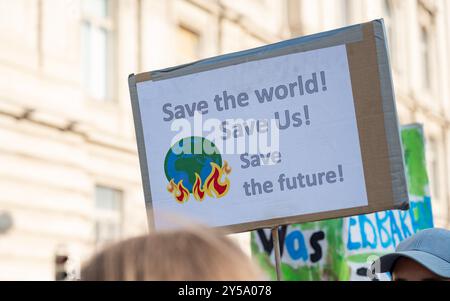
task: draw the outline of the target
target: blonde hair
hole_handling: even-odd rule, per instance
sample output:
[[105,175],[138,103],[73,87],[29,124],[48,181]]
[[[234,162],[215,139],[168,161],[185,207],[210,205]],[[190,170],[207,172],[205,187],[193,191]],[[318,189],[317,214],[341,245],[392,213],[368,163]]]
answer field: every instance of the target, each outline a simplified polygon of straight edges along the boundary
[[81,280],[94,281],[143,280],[263,280],[261,271],[241,249],[230,239],[216,230],[201,228],[192,228],[184,230],[156,233],[126,240],[110,247],[96,255],[81,269]]

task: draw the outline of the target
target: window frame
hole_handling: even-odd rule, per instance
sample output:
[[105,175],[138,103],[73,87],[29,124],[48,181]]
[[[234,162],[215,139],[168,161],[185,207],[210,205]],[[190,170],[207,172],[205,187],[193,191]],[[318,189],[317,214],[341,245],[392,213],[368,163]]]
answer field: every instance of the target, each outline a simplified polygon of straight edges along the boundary
[[181,30],[187,31],[197,36],[197,42],[198,42],[196,51],[197,53],[196,58],[189,59],[189,61],[181,61],[179,56],[178,58],[178,50],[176,53],[176,63],[179,64],[184,64],[196,61],[202,58],[203,42],[203,37],[201,31],[197,30],[195,27],[187,25],[186,24],[182,22],[178,22],[176,25],[176,36],[177,42],[178,44],[179,35]]
[[[105,245],[113,242],[120,239],[123,235],[124,207],[124,191],[111,186],[99,184],[96,184],[94,188],[94,215],[93,232],[94,243],[96,247],[101,247]],[[116,209],[112,209],[104,208],[98,206],[98,189],[110,190],[108,191],[113,192],[119,203]],[[98,238],[98,224],[108,225],[115,224],[118,229],[117,236],[110,239],[103,240]]]
[[[436,62],[437,58],[436,29],[436,16],[433,11],[428,8],[422,2],[418,2],[418,15],[419,21],[417,27],[417,33],[419,45],[418,50],[419,51],[418,56],[420,60],[420,68],[419,73],[421,74],[419,79],[421,82],[417,85],[421,91],[419,95],[423,95],[426,100],[432,100],[436,95],[438,86],[437,85]],[[422,32],[426,32],[428,39],[427,45],[424,46],[427,48],[427,61],[423,60],[424,56],[423,54],[424,42],[422,39]],[[425,67],[429,76],[428,81],[424,76],[424,72],[423,67]],[[435,104],[435,101],[430,103]],[[426,80],[429,84],[427,86]]]
[[[107,15],[104,17],[96,16],[83,12],[82,2],[87,0],[82,0],[80,3],[80,8],[81,16],[79,24],[80,24],[80,38],[83,42],[83,27],[87,24],[90,26],[106,32],[106,66],[105,75],[106,82],[105,93],[105,97],[101,98],[94,96],[89,86],[85,85],[84,79],[81,84],[84,96],[84,98],[97,103],[117,103],[117,80],[116,76],[117,66],[117,24],[117,1],[113,0],[104,0],[107,4]],[[81,41],[81,54],[82,58],[81,69],[82,76],[84,76],[85,70],[84,55],[85,51],[83,43]]]

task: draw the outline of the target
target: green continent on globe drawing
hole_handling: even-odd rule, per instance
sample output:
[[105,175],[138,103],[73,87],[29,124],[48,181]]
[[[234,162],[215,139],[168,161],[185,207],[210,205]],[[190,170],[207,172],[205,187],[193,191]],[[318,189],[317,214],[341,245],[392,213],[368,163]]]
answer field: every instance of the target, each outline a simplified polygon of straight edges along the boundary
[[202,174],[202,170],[204,169],[206,164],[210,165],[210,162],[214,162],[216,163],[221,162],[221,156],[217,154],[212,155],[200,154],[193,155],[183,155],[175,161],[175,170],[182,172],[186,172],[188,177],[191,184],[195,183],[196,178],[194,177],[196,172],[199,176]]

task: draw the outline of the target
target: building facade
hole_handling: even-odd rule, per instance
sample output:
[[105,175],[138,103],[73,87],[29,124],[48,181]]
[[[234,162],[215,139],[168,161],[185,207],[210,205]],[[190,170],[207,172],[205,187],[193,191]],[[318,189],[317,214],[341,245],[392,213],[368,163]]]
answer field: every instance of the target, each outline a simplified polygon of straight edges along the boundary
[[[54,279],[56,254],[68,253],[74,266],[108,242],[143,233],[147,230],[145,211],[127,82],[127,74],[167,67],[207,57],[254,47],[281,40],[384,17],[388,33],[399,117],[402,124],[417,122],[424,123],[427,140],[427,154],[436,227],[450,227],[450,196],[448,175],[450,144],[450,73],[450,4],[445,0],[375,0],[248,0],[242,1],[220,0],[0,0],[0,214],[11,217],[12,225],[0,235],[0,279]],[[249,244],[248,235],[235,237],[244,245]]]

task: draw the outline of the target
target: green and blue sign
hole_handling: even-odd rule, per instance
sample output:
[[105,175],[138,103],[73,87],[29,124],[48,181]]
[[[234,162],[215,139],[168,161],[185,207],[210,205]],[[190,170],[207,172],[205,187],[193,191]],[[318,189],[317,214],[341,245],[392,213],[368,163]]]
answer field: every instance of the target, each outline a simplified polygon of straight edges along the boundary
[[[410,201],[410,209],[405,211],[397,210],[392,210],[363,215],[285,226],[279,228],[282,276],[283,280],[368,280],[368,267],[375,257],[391,252],[403,240],[421,230],[433,227],[433,220],[428,176],[426,169],[424,137],[422,127],[417,124],[403,127],[401,133]],[[252,232],[252,253],[263,269],[269,274],[272,279],[276,279],[273,243],[270,229],[256,231]],[[389,275],[382,275],[381,280],[388,279]]]

